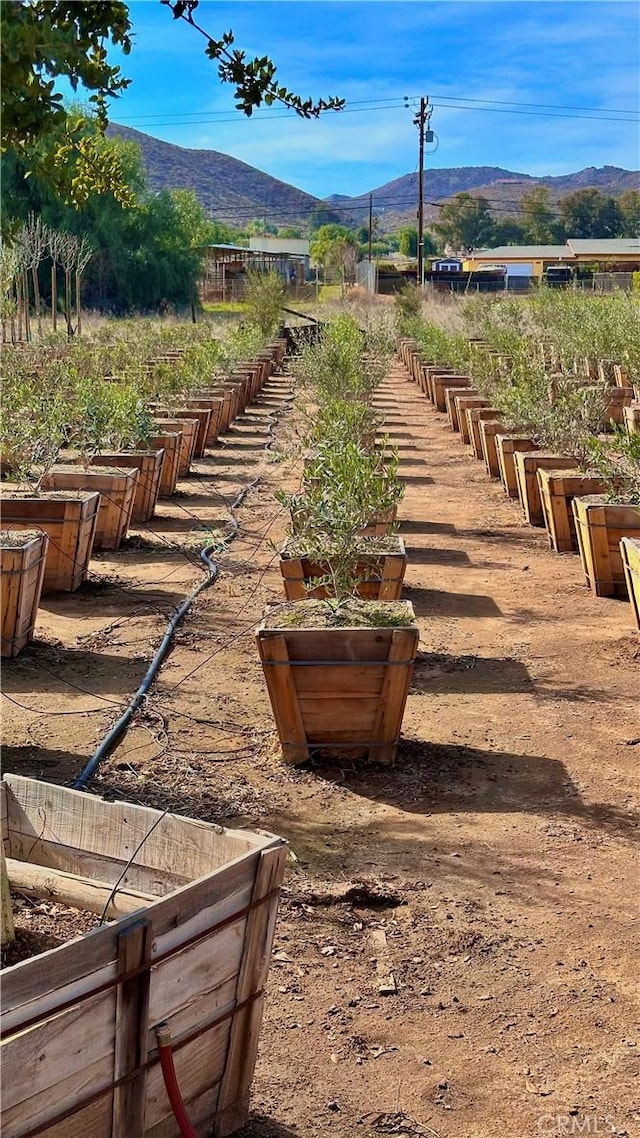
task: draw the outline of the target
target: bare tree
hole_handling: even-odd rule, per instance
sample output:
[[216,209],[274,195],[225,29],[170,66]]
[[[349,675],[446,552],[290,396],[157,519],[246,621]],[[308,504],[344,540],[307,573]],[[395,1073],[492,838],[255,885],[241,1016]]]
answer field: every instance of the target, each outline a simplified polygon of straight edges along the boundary
[[52,228],[48,228],[47,233],[47,242],[49,254],[52,263],[51,268],[51,297],[52,331],[57,331],[57,268],[60,261],[60,244],[62,235],[59,231]]
[[77,320],[77,334],[81,335],[82,330],[81,315],[81,277],[86,267],[94,252],[93,248],[87,239],[83,237],[77,246],[75,269],[76,316]]
[[30,271],[32,280],[35,312],[38,323],[38,333],[42,333],[41,303],[38,272],[40,263],[46,251],[47,244],[46,229],[40,217],[31,212],[26,222],[20,228],[16,237],[16,241],[22,266],[22,280],[25,317],[25,330],[27,340],[31,339],[31,327],[29,309],[29,288],[28,275]]
[[65,314],[68,338],[73,335],[71,304],[71,289],[72,273],[77,263],[78,253],[78,241],[74,235],[60,231],[59,236],[59,258],[65,274]]

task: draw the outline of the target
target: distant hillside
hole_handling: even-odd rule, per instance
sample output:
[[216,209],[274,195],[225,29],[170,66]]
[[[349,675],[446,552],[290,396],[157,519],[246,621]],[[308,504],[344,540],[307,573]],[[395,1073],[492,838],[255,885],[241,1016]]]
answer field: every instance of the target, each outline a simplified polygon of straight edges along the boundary
[[[465,190],[475,196],[484,196],[504,214],[505,207],[511,206],[516,214],[521,197],[536,185],[545,185],[549,190],[552,201],[581,188],[594,187],[605,193],[617,195],[627,190],[640,188],[640,173],[609,166],[598,168],[590,167],[569,175],[537,177],[494,167],[468,167],[449,169],[425,169],[424,191],[425,199],[428,203],[443,201]],[[414,173],[405,175],[373,190],[374,209],[380,217],[383,229],[389,231],[401,225],[415,223],[418,188],[418,174]],[[350,207],[357,205],[362,207],[362,217],[368,208],[369,193],[349,200]],[[426,220],[435,219],[440,211],[428,204],[425,209]],[[334,196],[327,201],[336,202],[338,197]],[[345,198],[340,198],[340,204],[346,205]]]
[[188,149],[165,142],[143,133],[114,123],[109,126],[107,133],[135,142],[140,146],[149,185],[152,190],[187,188],[193,190],[204,207],[216,220],[241,225],[266,214],[268,221],[280,225],[290,225],[304,222],[318,202],[316,198],[249,165],[217,151]]
[[[140,146],[149,184],[152,190],[179,188],[193,189],[204,207],[214,219],[241,226],[254,218],[266,217],[269,222],[279,225],[304,225],[313,209],[320,203],[318,199],[243,162],[217,151],[183,148],[118,124],[112,124],[107,132],[135,142]],[[427,165],[425,176],[425,198],[427,202],[441,202],[462,191],[483,195],[499,208],[499,215],[505,217],[505,206],[516,211],[522,195],[534,186],[541,184],[549,188],[552,200],[577,189],[594,187],[613,195],[640,187],[640,174],[615,167],[590,168],[568,175],[537,178],[498,167],[487,166],[432,169]],[[373,190],[374,208],[383,231],[390,232],[402,224],[415,224],[418,185],[418,174],[404,175]],[[360,225],[367,222],[370,194],[353,197],[335,193],[324,202],[338,212],[344,207],[344,224]],[[427,204],[425,211],[426,221],[437,218],[439,209]]]

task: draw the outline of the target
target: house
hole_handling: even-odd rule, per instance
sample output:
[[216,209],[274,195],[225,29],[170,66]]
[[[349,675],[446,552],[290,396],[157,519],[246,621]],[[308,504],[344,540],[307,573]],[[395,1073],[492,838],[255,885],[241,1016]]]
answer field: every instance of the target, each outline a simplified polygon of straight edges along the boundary
[[430,267],[432,272],[438,273],[441,272],[453,272],[458,273],[462,271],[463,267],[463,263],[461,259],[449,257],[433,260]]
[[529,276],[541,280],[547,267],[563,265],[576,269],[581,265],[597,265],[603,271],[629,273],[640,270],[640,238],[606,239],[578,239],[568,238],[564,244],[512,245],[474,251],[464,262],[464,271],[475,271],[488,264],[505,264],[509,276]]

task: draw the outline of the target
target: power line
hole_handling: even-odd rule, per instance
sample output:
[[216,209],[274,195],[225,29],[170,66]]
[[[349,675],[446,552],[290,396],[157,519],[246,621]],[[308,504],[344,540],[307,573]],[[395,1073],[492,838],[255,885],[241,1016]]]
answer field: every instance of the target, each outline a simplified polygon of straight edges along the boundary
[[[440,101],[430,104],[441,109],[522,115],[530,117],[569,119],[637,124],[640,120],[638,111],[608,111],[605,107],[597,113],[580,113],[580,108],[575,108],[576,113],[557,113],[536,108],[537,104],[514,104],[510,106],[478,105],[482,101],[444,96],[434,96]],[[146,121],[146,126],[220,125],[243,122],[256,123],[279,119],[291,119],[291,113],[259,114],[248,117],[239,115],[227,117],[216,117],[229,112],[183,112],[183,117],[171,114],[165,114],[153,116],[119,117],[125,124]],[[349,114],[372,114],[405,108],[404,101],[385,100],[386,105],[348,106],[337,112],[331,112],[341,116]],[[464,101],[474,105],[463,105]]]

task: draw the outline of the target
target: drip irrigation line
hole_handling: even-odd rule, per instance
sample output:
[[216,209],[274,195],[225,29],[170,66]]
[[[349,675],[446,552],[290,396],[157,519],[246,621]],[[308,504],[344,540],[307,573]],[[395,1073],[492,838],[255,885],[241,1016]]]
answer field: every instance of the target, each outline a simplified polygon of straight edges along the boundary
[[[82,790],[103,761],[113,752],[148,693],[173,642],[175,633],[182,620],[201,593],[212,586],[217,581],[219,574],[218,564],[213,560],[213,555],[222,553],[237,536],[240,528],[235,513],[247,495],[261,480],[261,476],[255,476],[238,494],[229,507],[231,528],[221,543],[209,545],[199,552],[199,556],[205,568],[206,575],[191,591],[172,616],[164,636],[139,687],[122,714],[103,739],[72,785],[73,789]],[[278,413],[267,416],[268,436],[263,449],[268,450],[275,440],[274,427],[279,417]],[[285,400],[281,414],[285,413],[292,398]]]

